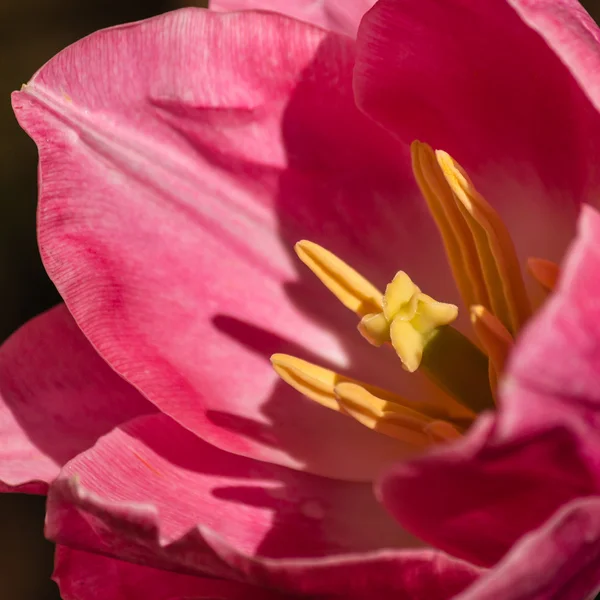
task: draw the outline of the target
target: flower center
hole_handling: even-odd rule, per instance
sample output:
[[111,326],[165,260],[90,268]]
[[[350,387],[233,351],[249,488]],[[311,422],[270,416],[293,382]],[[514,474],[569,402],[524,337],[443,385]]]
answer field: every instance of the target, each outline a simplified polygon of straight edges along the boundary
[[[508,230],[496,211],[477,191],[464,170],[445,152],[433,150],[426,144],[416,141],[411,146],[413,173],[440,234],[452,273],[464,304],[469,307],[471,320],[479,345],[475,344],[451,325],[458,315],[457,306],[437,301],[421,291],[405,272],[399,271],[383,293],[333,253],[312,242],[302,241],[294,246],[298,256],[343,304],[360,318],[358,330],[370,344],[393,347],[406,371],[412,373],[419,369],[446,394],[419,401],[413,401],[290,356],[278,354],[272,356],[273,366],[282,379],[312,400],[355,419],[367,427],[398,439],[417,449],[461,436],[479,412],[494,406],[494,396],[515,337],[532,313],[516,251]],[[542,259],[529,258],[528,270],[546,293],[552,292],[558,276],[558,265]]]

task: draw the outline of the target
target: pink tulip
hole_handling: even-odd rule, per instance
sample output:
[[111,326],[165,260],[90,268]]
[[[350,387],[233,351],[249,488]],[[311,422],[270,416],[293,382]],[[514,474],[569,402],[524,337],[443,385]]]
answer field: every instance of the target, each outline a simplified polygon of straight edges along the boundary
[[[309,2],[220,0],[212,10],[188,9],[95,33],[55,56],[13,98],[15,113],[40,150],[39,243],[44,265],[66,303],[28,323],[0,348],[0,482],[1,490],[48,494],[46,535],[57,543],[55,577],[66,600],[224,598],[265,600],[291,597],[413,600],[582,599],[600,585],[600,302],[600,215],[592,208],[600,188],[597,142],[600,138],[600,31],[575,0],[380,0],[359,23],[371,0]],[[497,411],[484,413],[461,438],[409,458],[407,445],[307,399],[278,379],[268,358],[274,353],[290,354],[425,403],[438,397],[424,378],[402,372],[395,353],[371,347],[356,332],[356,321],[293,256],[292,245],[303,238],[324,245],[382,288],[400,268],[414,275],[423,291],[444,302],[460,302],[437,230],[411,172],[409,144],[418,137],[456,157],[507,226],[521,260],[533,255],[559,261],[580,224],[556,290],[517,339],[499,388]],[[250,8],[271,9],[291,16],[265,11],[217,12]]]

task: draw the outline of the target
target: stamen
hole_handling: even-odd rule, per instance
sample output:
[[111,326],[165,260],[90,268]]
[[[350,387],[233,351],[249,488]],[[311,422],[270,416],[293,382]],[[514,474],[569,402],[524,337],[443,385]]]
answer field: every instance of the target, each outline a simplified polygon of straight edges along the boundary
[[383,294],[372,284],[334,254],[315,243],[304,240],[295,244],[295,251],[300,259],[342,303],[346,307],[362,317],[370,313],[377,313],[383,311],[382,300]]
[[410,411],[416,412],[431,420],[448,420],[459,423],[469,422],[475,417],[474,413],[463,406],[449,399],[438,397],[429,398],[425,401],[412,401],[392,392],[377,387],[339,374],[333,371],[286,354],[274,354],[271,359],[275,371],[284,381],[299,392],[323,406],[339,412],[340,406],[337,398],[336,389],[339,385],[348,383],[359,386],[375,397],[379,398],[396,406],[401,406]]
[[497,389],[497,382],[504,370],[506,362],[514,344],[513,339],[508,331],[497,318],[481,305],[471,306],[471,319],[476,333],[484,350],[489,358],[489,373],[490,383],[493,390]]
[[438,163],[434,152],[430,146],[415,140],[411,145],[412,167],[415,178],[440,233],[454,278],[464,303],[467,307],[473,304],[490,304],[475,244],[450,188]]
[[351,383],[341,383],[334,388],[338,401],[344,412],[369,428],[400,440],[414,446],[424,447],[430,444],[430,437],[424,433],[424,428],[432,422],[431,418],[405,407],[382,399],[370,393],[359,385]]
[[[526,292],[517,256],[509,233],[498,214],[475,189],[472,183],[460,166],[446,152],[436,151],[436,157],[445,177],[455,196],[459,208],[471,232],[478,254],[490,301],[489,307],[510,332],[517,333],[531,315],[531,307]],[[486,305],[483,301],[476,303]]]
[[555,263],[549,260],[531,257],[527,262],[528,269],[530,273],[538,283],[544,290],[545,292],[550,293],[554,290],[560,275],[560,267]]

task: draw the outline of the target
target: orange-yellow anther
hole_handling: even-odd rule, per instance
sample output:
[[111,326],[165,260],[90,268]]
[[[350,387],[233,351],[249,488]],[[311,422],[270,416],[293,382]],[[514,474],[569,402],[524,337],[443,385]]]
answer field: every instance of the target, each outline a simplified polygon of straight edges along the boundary
[[437,161],[435,153],[429,145],[415,140],[411,145],[412,167],[415,178],[441,236],[450,267],[464,304],[468,306],[475,304],[490,304],[476,247],[468,226],[457,204],[453,193]]
[[489,369],[490,383],[493,391],[497,388],[497,382],[504,370],[509,355],[514,343],[510,333],[497,318],[493,315],[483,306],[478,305],[471,307],[471,319],[476,333],[486,354],[489,356]]
[[371,313],[376,313],[382,311],[382,300],[383,294],[371,283],[334,254],[315,243],[304,240],[295,244],[295,250],[299,258],[344,305],[361,317]]
[[516,334],[531,315],[531,306],[525,288],[516,252],[507,228],[497,213],[476,190],[466,173],[446,152],[436,151],[436,156],[445,178],[453,193],[460,211],[468,226],[476,247],[489,299],[489,305],[485,302],[476,302],[491,309],[509,331]]
[[553,291],[560,275],[560,267],[555,263],[549,260],[531,257],[527,262],[528,269],[530,273],[547,294]]
[[335,411],[339,411],[339,406],[335,397],[334,388],[338,383],[352,380],[344,377],[330,370],[292,356],[281,354],[273,354],[271,360],[274,370],[286,383],[307,397],[320,404]]

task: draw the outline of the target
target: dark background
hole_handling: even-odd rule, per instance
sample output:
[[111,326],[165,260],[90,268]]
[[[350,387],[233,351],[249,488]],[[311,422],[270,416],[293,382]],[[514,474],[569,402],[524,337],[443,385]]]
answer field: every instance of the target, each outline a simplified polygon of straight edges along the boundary
[[[57,0],[0,0],[0,288],[2,295],[0,314],[0,340],[4,339],[29,318],[58,302],[59,298],[45,274],[38,256],[35,234],[36,181],[37,155],[34,144],[18,127],[10,105],[10,92],[20,87],[45,62],[61,49],[87,34],[104,27],[148,17],[186,5],[204,6],[204,0]],[[52,545],[43,539],[44,498],[18,495],[1,495],[0,500],[0,599],[5,600],[55,600],[59,598],[56,586],[49,580],[52,569]],[[598,22],[600,16],[600,0],[588,0],[581,2]]]

